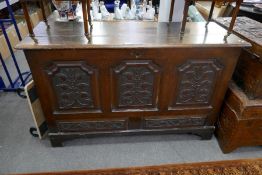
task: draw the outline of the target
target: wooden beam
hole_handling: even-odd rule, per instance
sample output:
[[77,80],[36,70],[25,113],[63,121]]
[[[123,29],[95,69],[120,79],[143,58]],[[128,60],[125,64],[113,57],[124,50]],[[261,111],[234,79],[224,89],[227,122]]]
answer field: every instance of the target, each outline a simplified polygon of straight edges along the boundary
[[211,6],[209,15],[208,20],[208,22],[210,22],[212,18],[215,5],[216,1],[217,0],[213,0]]
[[182,24],[180,33],[183,34],[184,34],[186,24],[187,20],[189,6],[190,4],[190,0],[185,0],[185,2],[183,16]]
[[237,16],[239,11],[240,7],[242,1],[240,0],[236,2],[236,6],[234,10],[232,15],[232,19],[230,25],[228,29],[228,32],[231,33],[233,29],[235,22]]
[[171,0],[170,13],[169,18],[169,22],[172,22],[173,15],[174,9],[175,0]]
[[30,36],[32,37],[36,36],[34,34],[32,25],[29,13],[27,8],[26,1],[21,1],[20,0],[21,4],[24,14],[28,29],[29,33]]
[[93,25],[92,24],[92,20],[90,12],[91,10],[90,4],[90,0],[87,0],[87,9],[88,21],[91,28],[92,30]]
[[46,24],[47,28],[49,28],[48,22],[45,11],[43,2],[44,1],[40,0],[40,6],[43,18],[43,19]]

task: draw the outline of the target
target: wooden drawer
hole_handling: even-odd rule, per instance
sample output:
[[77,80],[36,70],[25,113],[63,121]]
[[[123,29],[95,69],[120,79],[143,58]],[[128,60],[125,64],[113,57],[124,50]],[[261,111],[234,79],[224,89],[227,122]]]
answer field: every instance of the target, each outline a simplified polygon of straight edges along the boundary
[[127,130],[128,128],[128,120],[126,119],[116,119],[114,120],[87,120],[69,121],[57,121],[56,124],[59,131],[60,132],[95,132],[110,131]]
[[144,118],[143,121],[143,128],[146,129],[157,129],[172,128],[191,127],[203,126],[205,125],[206,117],[200,116],[192,116],[188,117],[182,116],[178,116],[174,118],[168,117],[161,117],[155,118],[157,117],[152,117]]

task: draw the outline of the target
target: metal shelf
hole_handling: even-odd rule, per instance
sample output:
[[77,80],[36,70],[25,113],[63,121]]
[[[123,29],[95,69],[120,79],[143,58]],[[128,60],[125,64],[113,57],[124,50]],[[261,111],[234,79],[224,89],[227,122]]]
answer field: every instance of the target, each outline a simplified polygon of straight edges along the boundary
[[[7,3],[3,0],[4,1],[1,0],[0,5],[0,10],[1,10],[7,7],[6,4]],[[10,5],[11,5],[19,1],[20,0],[9,0]]]

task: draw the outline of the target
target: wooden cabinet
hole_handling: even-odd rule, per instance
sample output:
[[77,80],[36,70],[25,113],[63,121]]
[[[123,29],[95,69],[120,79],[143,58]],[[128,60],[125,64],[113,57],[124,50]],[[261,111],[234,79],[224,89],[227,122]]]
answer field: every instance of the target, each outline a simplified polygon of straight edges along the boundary
[[[38,93],[49,127],[49,135],[53,146],[61,146],[64,140],[82,137],[116,134],[124,135],[129,134],[186,133],[198,134],[204,139],[210,139],[214,130],[214,124],[218,115],[228,83],[231,78],[239,56],[241,48],[249,45],[234,35],[230,36],[227,44],[223,39],[227,31],[213,23],[209,24],[211,32],[207,34],[203,33],[205,23],[198,24],[194,23],[187,25],[185,37],[180,39],[179,28],[180,24],[132,22],[106,23],[95,22],[91,41],[82,36],[65,36],[64,31],[83,31],[81,23],[73,23],[63,24],[50,22],[50,32],[44,31],[41,23],[35,30],[37,43],[28,37],[16,47],[23,49],[31,69]],[[217,32],[222,34],[217,37]],[[132,37],[128,33],[133,33]]]
[[225,100],[220,117],[218,121],[217,134],[219,143],[221,148],[224,153],[228,153],[236,149],[241,146],[262,145],[262,116],[261,118],[262,110],[262,100],[256,99],[258,100],[250,100],[240,88],[236,86],[236,84],[232,82],[226,96]]

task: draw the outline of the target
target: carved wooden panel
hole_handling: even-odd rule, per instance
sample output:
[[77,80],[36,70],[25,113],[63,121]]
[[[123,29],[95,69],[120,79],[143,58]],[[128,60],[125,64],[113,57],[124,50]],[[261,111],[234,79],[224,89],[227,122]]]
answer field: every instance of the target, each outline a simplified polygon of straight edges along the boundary
[[144,127],[148,129],[159,128],[172,128],[177,127],[194,126],[203,126],[205,123],[205,118],[201,117],[190,117],[192,118],[186,117],[179,117],[177,118],[158,119],[145,119],[144,123]]
[[159,91],[160,73],[160,68],[155,64],[151,61],[147,60],[134,60],[130,61],[124,61],[118,65],[113,69],[113,84],[114,88],[113,88],[115,100],[113,102],[116,108],[121,108],[130,109],[139,108],[143,107],[156,108],[158,89]]
[[[259,22],[254,20],[247,17],[241,16],[242,17],[237,17],[236,20],[234,27],[234,32],[235,32],[240,35],[245,37],[253,42],[257,43],[258,45],[262,45],[262,23]],[[224,26],[229,27],[231,21],[231,17],[219,17],[221,18],[217,18],[216,21]]]
[[83,62],[70,61],[68,62],[54,62],[52,66],[48,68],[48,74],[52,83],[52,87],[57,99],[57,107],[59,110],[80,109],[93,109],[97,108],[98,103],[96,99],[97,97],[96,90],[92,87],[96,87],[97,83],[96,81],[97,77],[95,69],[87,65]]
[[224,67],[215,59],[211,59],[209,60],[191,60],[186,62],[185,64],[181,65],[177,68],[178,84],[178,90],[175,99],[175,101],[173,105],[190,105],[194,104],[199,105],[199,104],[203,105],[208,105],[210,102],[216,82],[218,81],[219,75]]
[[125,120],[119,120],[115,121],[88,121],[70,122],[57,122],[57,125],[59,129],[59,131],[66,132],[72,132],[91,131],[97,131],[116,130],[123,130],[127,129],[127,121]]

